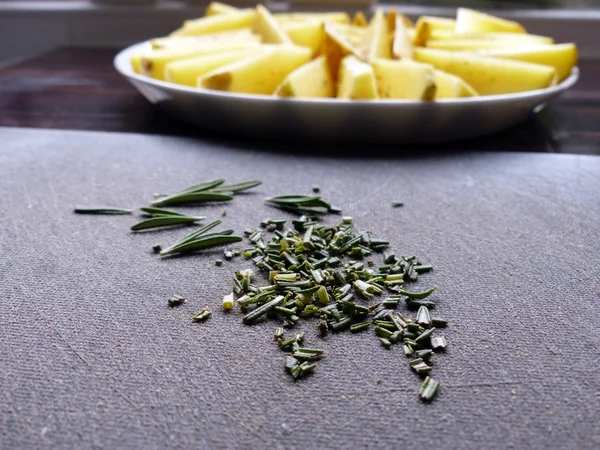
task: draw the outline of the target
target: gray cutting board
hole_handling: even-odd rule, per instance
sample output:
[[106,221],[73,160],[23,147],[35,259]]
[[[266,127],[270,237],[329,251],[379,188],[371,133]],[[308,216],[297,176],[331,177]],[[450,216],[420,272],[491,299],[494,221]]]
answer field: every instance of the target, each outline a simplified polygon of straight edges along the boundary
[[[428,449],[535,448],[600,449],[600,278],[600,157],[519,153],[414,154],[410,157],[376,156],[366,147],[365,156],[304,154],[303,148],[122,134],[0,129],[0,448],[321,448]],[[127,230],[137,218],[73,215],[74,204],[108,204],[133,208],[147,203],[155,192],[166,192],[221,175],[235,181],[261,177],[265,185],[227,205],[226,225],[237,230],[281,214],[263,204],[264,196],[309,191],[313,184],[319,184],[325,197],[354,217],[357,225],[389,239],[399,254],[416,254],[436,268],[414,288],[439,285],[437,314],[451,320],[444,333],[450,344],[446,353],[435,358],[434,376],[443,382],[438,399],[428,406],[417,399],[418,379],[407,366],[400,347],[385,351],[372,334],[339,334],[320,341],[312,325],[306,324],[307,344],[326,348],[329,353],[312,377],[295,383],[283,372],[283,355],[273,342],[273,323],[243,327],[240,313],[223,314],[219,308],[222,296],[230,291],[231,272],[246,263],[213,264],[222,251],[163,261],[150,251],[155,242],[167,244],[190,232],[186,229],[132,234]],[[190,316],[207,304],[214,310],[214,318],[202,325],[190,325]],[[168,309],[165,301],[174,292],[190,299],[180,308]],[[221,216],[223,205],[190,209],[214,219]],[[400,200],[406,205],[393,210],[390,202]]]

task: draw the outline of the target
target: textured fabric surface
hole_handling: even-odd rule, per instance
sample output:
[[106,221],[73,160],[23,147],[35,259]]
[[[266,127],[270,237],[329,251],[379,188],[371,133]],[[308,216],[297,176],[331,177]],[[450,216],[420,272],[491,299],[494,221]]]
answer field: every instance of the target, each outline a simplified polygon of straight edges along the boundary
[[[433,449],[529,448],[600,449],[600,266],[600,158],[543,154],[475,153],[401,156],[307,155],[298,148],[263,149],[260,145],[210,142],[152,136],[0,129],[0,428],[0,448],[138,448]],[[273,342],[273,322],[243,327],[239,311],[224,315],[219,306],[223,295],[230,291],[231,271],[246,265],[241,259],[215,268],[214,261],[221,252],[162,260],[150,251],[154,243],[168,244],[190,232],[189,228],[133,234],[127,230],[138,218],[73,215],[74,204],[105,204],[133,208],[146,204],[155,192],[169,192],[206,179],[223,176],[234,182],[259,177],[265,184],[228,204],[224,224],[239,231],[265,218],[283,215],[263,204],[264,196],[298,192],[309,193],[313,184],[320,184],[323,196],[354,217],[357,225],[389,239],[398,254],[416,254],[436,268],[416,286],[440,285],[436,314],[449,319],[447,353],[435,357],[434,376],[443,383],[437,400],[423,405],[417,398],[418,379],[410,370],[399,346],[386,351],[371,333],[331,335],[321,342],[311,324],[304,323],[308,344],[329,350],[314,376],[295,383],[283,372],[283,354]],[[214,309],[212,320],[191,326],[190,317],[207,303]],[[218,219],[223,205],[185,209]],[[173,292],[189,298],[180,308],[168,309],[166,301]],[[391,208],[394,199],[405,202],[404,208]]]

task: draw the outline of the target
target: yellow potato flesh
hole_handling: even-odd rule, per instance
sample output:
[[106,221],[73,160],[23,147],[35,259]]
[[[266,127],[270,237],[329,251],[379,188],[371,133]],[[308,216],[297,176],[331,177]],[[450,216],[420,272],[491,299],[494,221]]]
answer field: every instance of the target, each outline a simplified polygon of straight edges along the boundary
[[313,56],[317,54],[322,47],[325,34],[324,33],[322,22],[315,20],[314,21],[292,22],[282,25],[283,30],[287,34],[294,44],[311,48],[313,52]]
[[275,94],[282,97],[321,98],[329,98],[334,96],[335,90],[334,82],[326,58],[321,56],[293,71],[282,83],[278,88]]
[[404,61],[400,61],[377,58],[370,61],[374,71],[379,97],[383,99],[399,99],[422,100],[428,101],[434,99],[436,88],[433,68],[430,64],[425,64],[408,60]]
[[357,11],[359,12],[356,12],[352,20],[352,25],[360,27],[366,27],[368,23],[367,19],[363,12],[361,11]]
[[339,31],[340,25],[331,23],[324,23],[324,29],[325,37],[323,43],[322,52],[327,58],[334,79],[337,80],[340,69],[341,62],[344,57],[349,55],[353,55],[358,58],[362,58],[362,55],[358,47],[351,41],[349,36]]
[[378,98],[377,90],[373,68],[368,64],[361,61],[353,56],[347,56],[341,61],[337,97],[345,99],[356,99],[369,100]]
[[452,51],[474,51],[494,49],[513,48],[519,48],[523,46],[523,43],[516,40],[457,40],[428,40],[425,45],[428,48]]
[[437,32],[432,34],[428,40],[480,40],[509,41],[516,41],[525,44],[543,44],[547,45],[555,43],[553,39],[549,37],[523,33],[492,32],[478,33],[451,33],[445,32],[441,33]]
[[400,59],[413,59],[413,46],[409,35],[404,22],[401,17],[396,17],[396,22],[395,29],[393,37],[392,52],[393,57]]
[[454,32],[455,24],[454,19],[450,19],[426,16],[422,16],[417,21],[412,39],[413,37],[413,44],[417,46],[422,46],[435,35],[443,36]]
[[142,65],[142,55],[140,54],[136,54],[138,55],[133,55],[130,60],[132,67],[133,71],[138,74],[143,74]]
[[166,48],[177,48],[193,46],[197,46],[198,44],[211,43],[227,44],[255,42],[259,43],[261,39],[260,35],[253,34],[250,28],[238,30],[222,32],[196,36],[188,36],[172,37],[158,38],[151,40],[152,47],[155,49]]
[[507,20],[466,8],[458,8],[457,13],[455,32],[460,33],[471,33],[494,32],[525,33],[525,29],[518,23],[513,21]]
[[256,13],[252,28],[252,31],[262,36],[262,42],[266,43],[281,44],[292,44],[291,40],[279,24],[268,10],[259,4],[256,8]]
[[170,36],[194,36],[238,29],[250,27],[253,23],[255,14],[254,10],[241,10],[235,13],[213,15],[185,22],[183,27],[173,32]]
[[578,51],[576,45],[571,43],[553,45],[533,46],[521,48],[490,50],[482,54],[490,56],[547,65],[554,67],[557,72],[558,82],[562,81],[570,75],[578,60]]
[[217,2],[211,2],[207,7],[205,11],[205,16],[215,15],[219,14],[223,14],[239,12],[239,8],[234,7],[223,3]]
[[199,78],[197,83],[198,87],[233,92],[252,94],[272,95],[280,84],[290,73],[310,60],[311,52],[310,48],[288,45],[268,50],[265,54],[250,58],[222,67]]
[[434,70],[436,89],[435,99],[468,97],[477,96],[477,92],[467,83],[459,77],[436,69]]
[[166,49],[155,50],[142,56],[141,61],[142,73],[160,80],[166,80],[165,73],[166,63],[191,57],[217,53],[231,50],[256,48],[260,44],[253,42],[244,44],[240,43],[236,44],[199,44],[195,46],[191,46],[186,48]]
[[321,22],[343,23],[346,24],[350,23],[350,17],[347,13],[341,12],[334,12],[330,13],[275,13],[274,16],[277,21],[281,24],[292,22],[296,22],[308,20],[317,20]]
[[214,70],[242,59],[252,57],[263,52],[268,51],[264,48],[258,47],[254,49],[243,49],[221,52],[215,54],[205,55],[170,62],[166,65],[165,74],[166,79],[177,84],[185,85],[195,87],[197,84],[197,78]]
[[391,46],[389,40],[389,30],[387,21],[383,10],[378,9],[371,20],[367,28],[367,32],[360,47],[362,53],[368,62],[375,58],[391,58]]
[[543,65],[497,58],[480,56],[461,52],[454,52],[425,48],[416,48],[414,54],[415,60],[431,64],[436,68],[460,77],[473,87],[481,95],[489,95],[513,93],[534,90],[549,87],[556,81],[556,70],[552,67]]

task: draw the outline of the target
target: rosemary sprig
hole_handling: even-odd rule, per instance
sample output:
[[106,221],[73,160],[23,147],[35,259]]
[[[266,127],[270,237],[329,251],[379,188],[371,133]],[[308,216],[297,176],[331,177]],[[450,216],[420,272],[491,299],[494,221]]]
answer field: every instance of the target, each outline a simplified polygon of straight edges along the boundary
[[107,215],[132,214],[132,210],[128,209],[117,208],[108,206],[81,206],[79,205],[74,208],[74,212],[78,214],[84,214]]

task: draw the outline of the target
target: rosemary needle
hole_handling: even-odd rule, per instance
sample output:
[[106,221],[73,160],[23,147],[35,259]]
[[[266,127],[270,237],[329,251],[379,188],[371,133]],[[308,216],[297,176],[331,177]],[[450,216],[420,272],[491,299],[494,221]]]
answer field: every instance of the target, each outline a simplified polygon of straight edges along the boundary
[[108,215],[131,214],[133,210],[127,209],[117,208],[106,206],[75,206],[74,212],[78,214],[85,214]]
[[186,214],[180,213],[170,210],[160,208],[148,207],[143,207],[139,209],[145,213],[152,216],[186,216]]
[[231,192],[236,193],[244,191],[252,188],[262,184],[262,181],[258,180],[249,181],[231,185],[222,185],[212,189],[213,192]]
[[182,244],[171,247],[160,252],[160,256],[164,256],[177,253],[188,253],[208,248],[242,241],[242,238],[238,236],[226,235],[214,235],[202,237],[184,243]]
[[176,225],[189,224],[205,219],[205,217],[177,216],[156,216],[138,223],[131,227],[131,231],[139,231],[143,230],[156,228],[160,227]]
[[174,194],[164,197],[162,197],[152,202],[152,206],[163,206],[190,203],[197,203],[213,201],[228,201],[233,200],[233,193],[204,191],[199,192],[192,192],[180,194]]

